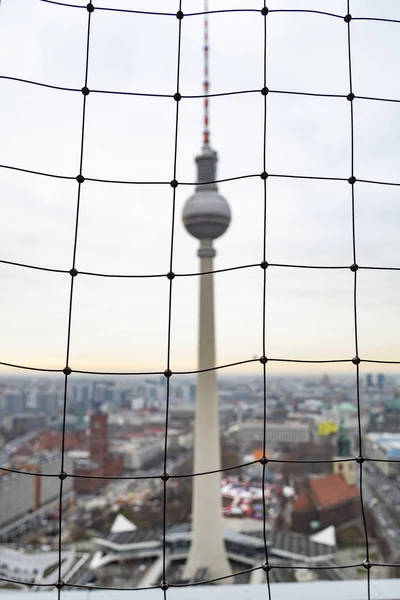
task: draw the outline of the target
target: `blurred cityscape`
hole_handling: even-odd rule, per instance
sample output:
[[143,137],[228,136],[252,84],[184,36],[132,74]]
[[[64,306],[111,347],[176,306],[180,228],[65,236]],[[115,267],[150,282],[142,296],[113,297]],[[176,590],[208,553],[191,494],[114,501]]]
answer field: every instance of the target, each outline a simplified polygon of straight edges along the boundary
[[[19,589],[58,582],[59,542],[62,548],[61,576],[66,586],[89,584],[102,587],[147,587],[161,583],[165,545],[168,583],[180,581],[190,543],[193,437],[196,391],[195,378],[174,376],[170,379],[170,403],[167,436],[167,459],[164,465],[166,388],[166,377],[146,377],[97,379],[72,375],[69,380],[64,433],[63,428],[63,379],[1,376],[0,383],[0,463],[3,468],[0,477],[0,586]],[[265,518],[271,582],[353,579],[365,578],[365,531],[360,501],[359,423],[354,377],[319,375],[268,377],[266,448],[267,463],[263,479],[264,397],[262,377],[219,375],[218,400],[222,454],[221,499],[225,548],[234,573],[249,571],[235,576],[235,583],[262,583],[267,575],[263,570],[247,571],[264,563],[263,523]],[[362,485],[372,578],[399,577],[398,568],[375,563],[400,563],[400,432],[400,399],[395,376],[376,374],[361,377],[361,411],[362,455],[368,459],[362,464]],[[163,525],[164,485],[161,476],[165,471],[170,476],[166,484],[167,526],[164,539]],[[357,565],[339,570],[340,565]],[[60,471],[68,475],[60,480]]]

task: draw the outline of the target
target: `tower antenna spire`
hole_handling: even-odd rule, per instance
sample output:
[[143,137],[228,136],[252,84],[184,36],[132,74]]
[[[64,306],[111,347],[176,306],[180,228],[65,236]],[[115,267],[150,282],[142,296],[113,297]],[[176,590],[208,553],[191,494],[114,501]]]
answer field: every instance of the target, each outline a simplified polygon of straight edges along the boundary
[[209,48],[208,41],[209,43],[208,28],[208,0],[204,0],[204,69],[204,122],[203,141],[204,147],[209,147],[210,143],[209,118],[209,100],[208,96],[209,92]]

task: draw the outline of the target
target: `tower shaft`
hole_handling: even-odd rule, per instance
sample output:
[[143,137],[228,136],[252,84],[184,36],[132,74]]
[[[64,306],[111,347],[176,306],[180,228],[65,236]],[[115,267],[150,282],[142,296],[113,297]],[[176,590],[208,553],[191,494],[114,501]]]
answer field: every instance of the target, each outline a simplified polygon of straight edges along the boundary
[[[222,506],[220,489],[221,473],[214,473],[207,475],[193,477],[192,525],[192,539],[189,555],[184,571],[184,579],[192,579],[198,570],[206,568],[212,578],[229,575],[231,571],[223,541]],[[221,457],[216,370],[199,372],[197,379],[197,393],[194,438],[194,473],[221,469]],[[214,291],[212,270],[215,253],[211,240],[201,240],[199,252],[201,273],[209,273],[200,276],[199,358],[198,370],[210,369],[216,367],[215,358]],[[230,583],[229,579],[223,583]]]

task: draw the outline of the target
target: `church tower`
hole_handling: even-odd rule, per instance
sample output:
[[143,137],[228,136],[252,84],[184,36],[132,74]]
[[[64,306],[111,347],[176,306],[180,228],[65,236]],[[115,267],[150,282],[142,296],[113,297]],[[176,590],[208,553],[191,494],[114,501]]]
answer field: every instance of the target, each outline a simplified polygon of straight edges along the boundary
[[336,448],[334,460],[338,462],[333,462],[333,470],[334,474],[340,474],[348,485],[356,485],[357,481],[356,462],[347,460],[353,457],[351,450],[352,450],[352,445],[348,430],[344,422],[343,416],[341,416],[336,440]]

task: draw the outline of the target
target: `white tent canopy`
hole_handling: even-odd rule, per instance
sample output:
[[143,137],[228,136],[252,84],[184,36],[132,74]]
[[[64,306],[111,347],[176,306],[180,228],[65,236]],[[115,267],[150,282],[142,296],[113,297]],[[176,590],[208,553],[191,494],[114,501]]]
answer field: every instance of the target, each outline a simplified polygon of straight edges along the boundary
[[110,532],[115,533],[119,533],[129,531],[133,531],[137,529],[137,527],[123,515],[122,514],[118,514],[111,527]]
[[311,541],[327,545],[332,547],[336,545],[336,539],[335,530],[334,526],[330,526],[324,529],[313,535],[309,538]]

